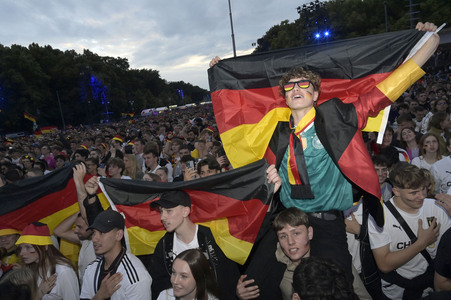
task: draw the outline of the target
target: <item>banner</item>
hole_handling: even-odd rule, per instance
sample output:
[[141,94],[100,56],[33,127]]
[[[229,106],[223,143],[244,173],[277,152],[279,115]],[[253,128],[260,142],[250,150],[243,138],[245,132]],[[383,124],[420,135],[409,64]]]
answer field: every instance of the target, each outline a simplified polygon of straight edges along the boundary
[[[322,44],[268,52],[222,60],[216,65],[208,70],[211,95],[216,119],[226,153],[235,168],[264,157],[269,141],[278,121],[287,121],[290,115],[290,111],[279,91],[278,83],[282,76],[292,68],[301,66],[320,74],[322,78],[319,104],[334,97],[340,98],[344,103],[355,102],[361,94],[368,92],[392,73],[404,60],[424,34],[425,33],[413,30],[380,34]],[[383,110],[377,117],[368,120],[365,131],[379,131],[383,117]]]
[[[109,200],[117,210],[124,214],[131,253],[137,255],[152,254],[160,238],[164,235],[165,231],[160,219],[160,211],[150,210],[149,203],[159,198],[162,192],[177,189],[186,191],[191,196],[192,208],[190,219],[194,222],[210,227],[217,243],[229,258],[243,264],[250,252],[273,194],[273,185],[267,183],[266,174],[267,163],[263,159],[245,167],[200,179],[184,182],[168,183],[100,178],[102,193],[97,194],[105,209]],[[72,178],[72,165],[54,171],[46,175],[23,180],[0,188],[0,218],[4,224],[22,229],[31,222],[38,221],[48,224],[51,231],[62,221],[78,211],[78,206],[75,185]]]

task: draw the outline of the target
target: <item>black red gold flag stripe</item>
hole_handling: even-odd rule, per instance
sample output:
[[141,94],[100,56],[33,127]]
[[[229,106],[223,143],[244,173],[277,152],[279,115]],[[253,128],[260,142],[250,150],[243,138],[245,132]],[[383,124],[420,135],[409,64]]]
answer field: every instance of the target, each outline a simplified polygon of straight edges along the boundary
[[[104,178],[100,180],[103,192],[98,195],[105,209],[112,202],[116,209],[125,215],[125,219],[130,248],[135,255],[151,254],[159,240],[165,232],[160,220],[159,212],[150,210],[149,203],[159,198],[162,192],[175,189],[182,189],[192,197],[192,207],[191,218],[194,222],[210,227],[216,241],[226,255],[239,263],[244,263],[252,247],[266,212],[273,193],[273,186],[267,183],[266,174],[267,163],[263,159],[245,167],[208,177],[186,182],[172,183],[163,183],[132,180],[117,180]],[[75,186],[72,177],[72,166],[68,166],[40,177],[31,178],[0,188],[0,218],[5,225],[10,225],[21,230],[30,223],[38,220],[49,225],[51,232],[63,220],[78,211],[78,206]]]
[[149,209],[150,202],[157,200],[163,192],[176,189],[185,191],[191,196],[192,208],[190,218],[193,222],[210,227],[216,241],[226,256],[235,261],[242,264],[246,261],[255,240],[268,207],[273,191],[273,186],[267,183],[266,174],[267,163],[264,159],[241,168],[192,181],[171,183],[165,183],[125,180],[101,179],[102,190],[104,195],[115,205],[115,209],[125,215],[128,238],[131,251],[137,255],[149,254],[153,253],[155,246],[165,232],[160,219],[159,211]]
[[[320,74],[322,78],[320,98],[318,104],[337,96],[344,102],[349,103],[355,101],[359,95],[368,92],[393,73],[395,69],[401,65],[411,50],[425,33],[414,30],[403,31],[381,34],[322,44],[275,51],[221,60],[217,65],[208,70],[210,87],[216,120],[227,155],[236,168],[266,156],[267,147],[278,121],[287,121],[290,113],[283,98],[279,93],[278,82],[284,73],[294,67],[302,66]],[[382,114],[368,120],[365,130],[378,132],[382,119]],[[384,90],[380,90],[393,102],[399,95],[397,90]]]

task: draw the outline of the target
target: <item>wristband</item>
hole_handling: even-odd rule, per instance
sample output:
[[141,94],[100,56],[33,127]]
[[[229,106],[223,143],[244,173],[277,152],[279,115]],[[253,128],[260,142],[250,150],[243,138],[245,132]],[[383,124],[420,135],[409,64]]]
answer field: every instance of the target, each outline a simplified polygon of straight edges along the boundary
[[98,193],[91,194],[87,193],[88,198],[91,198],[96,196],[97,194]]

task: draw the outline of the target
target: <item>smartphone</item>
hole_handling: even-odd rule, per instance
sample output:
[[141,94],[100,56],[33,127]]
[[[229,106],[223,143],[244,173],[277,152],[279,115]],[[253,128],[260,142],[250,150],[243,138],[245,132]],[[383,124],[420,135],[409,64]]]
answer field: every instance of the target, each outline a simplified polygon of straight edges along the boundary
[[100,166],[100,168],[105,168],[105,164],[103,163],[101,163]]
[[190,168],[194,169],[194,162],[192,161],[188,161],[188,168]]

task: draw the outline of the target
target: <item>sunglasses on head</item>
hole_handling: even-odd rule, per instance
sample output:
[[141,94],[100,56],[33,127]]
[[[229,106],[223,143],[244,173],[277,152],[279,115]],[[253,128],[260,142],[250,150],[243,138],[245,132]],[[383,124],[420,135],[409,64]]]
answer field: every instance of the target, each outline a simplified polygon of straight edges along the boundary
[[299,88],[303,89],[307,89],[310,86],[311,82],[310,80],[299,80],[301,81],[291,82],[285,83],[283,87],[285,92],[290,91],[293,89],[294,89],[295,85],[297,84]]

